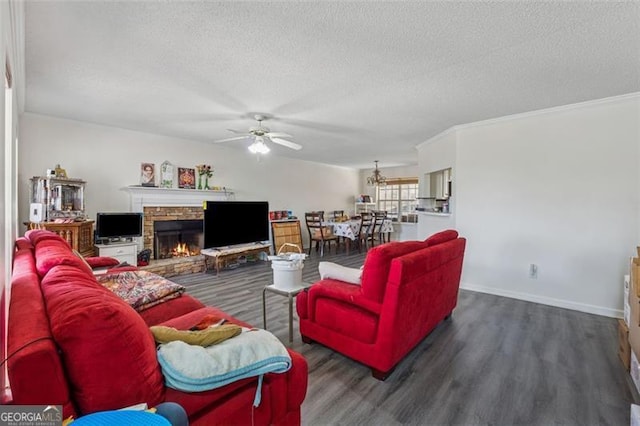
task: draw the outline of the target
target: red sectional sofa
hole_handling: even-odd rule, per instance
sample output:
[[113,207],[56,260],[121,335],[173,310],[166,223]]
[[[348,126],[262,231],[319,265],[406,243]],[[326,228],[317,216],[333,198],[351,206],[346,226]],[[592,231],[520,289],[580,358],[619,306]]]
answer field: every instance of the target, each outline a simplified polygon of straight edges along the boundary
[[188,393],[165,387],[161,370],[156,357],[156,346],[148,326],[160,324],[183,328],[194,325],[207,314],[223,317],[236,324],[248,326],[216,308],[206,307],[199,301],[185,294],[138,313],[120,298],[97,282],[91,270],[83,260],[74,255],[67,243],[55,234],[47,231],[31,231],[17,241],[14,255],[8,323],[8,372],[13,404],[62,405],[65,418],[105,410],[116,409],[144,402],[151,406],[166,401],[178,402],[186,409],[192,425],[234,424],[279,425],[300,424],[300,408],[306,394],[308,370],[306,360],[298,353],[289,350],[292,361],[292,368],[284,374],[266,374],[262,385],[261,402],[257,408],[252,407],[258,384],[258,378],[244,379],[210,391]]
[[362,273],[360,286],[332,279],[323,279],[297,295],[296,306],[300,321],[302,340],[309,343],[315,341],[372,368],[373,376],[383,381],[402,358],[436,327],[439,322],[448,317],[456,306],[466,240],[458,236],[458,231],[448,230],[433,235],[424,241],[393,242],[375,247],[368,251]]

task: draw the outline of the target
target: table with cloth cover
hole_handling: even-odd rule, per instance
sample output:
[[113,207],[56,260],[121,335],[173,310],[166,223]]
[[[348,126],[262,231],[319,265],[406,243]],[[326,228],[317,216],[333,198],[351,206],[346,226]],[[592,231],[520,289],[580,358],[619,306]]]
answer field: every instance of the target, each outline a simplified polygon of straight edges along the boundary
[[[346,238],[345,239],[346,252],[349,254],[350,246],[350,242],[356,240],[360,229],[360,220],[349,220],[341,222],[331,221],[323,222],[323,226],[331,226],[333,230],[334,235]],[[380,229],[380,233],[389,233],[394,232],[393,224],[391,219],[385,219]],[[370,230],[366,231],[370,234]]]

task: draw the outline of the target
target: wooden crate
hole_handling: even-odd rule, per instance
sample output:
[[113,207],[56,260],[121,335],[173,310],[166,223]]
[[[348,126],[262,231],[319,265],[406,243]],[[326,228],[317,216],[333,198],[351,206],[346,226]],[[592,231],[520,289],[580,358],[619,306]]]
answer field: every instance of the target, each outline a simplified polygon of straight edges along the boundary
[[625,323],[623,319],[618,319],[618,339],[619,345],[618,350],[618,354],[626,370],[628,371],[630,370],[631,356],[631,349],[629,341],[629,329]]
[[635,289],[637,297],[640,297],[640,257],[636,257],[632,259],[630,267],[630,276],[631,284]]
[[[299,220],[288,220],[284,221],[271,221],[273,244],[273,250],[276,254],[280,251],[281,253],[292,252],[299,252],[303,251],[301,231]],[[292,246],[282,246],[286,243],[292,244],[300,248],[298,250]]]

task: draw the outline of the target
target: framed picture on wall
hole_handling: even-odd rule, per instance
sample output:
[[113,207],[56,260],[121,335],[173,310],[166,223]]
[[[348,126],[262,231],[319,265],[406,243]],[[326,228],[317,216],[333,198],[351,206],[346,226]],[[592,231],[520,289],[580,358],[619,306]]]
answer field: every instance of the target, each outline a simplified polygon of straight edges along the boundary
[[155,164],[151,163],[141,163],[140,184],[143,186],[156,186],[155,181]]
[[185,189],[195,189],[195,168],[186,168],[178,167],[178,187]]

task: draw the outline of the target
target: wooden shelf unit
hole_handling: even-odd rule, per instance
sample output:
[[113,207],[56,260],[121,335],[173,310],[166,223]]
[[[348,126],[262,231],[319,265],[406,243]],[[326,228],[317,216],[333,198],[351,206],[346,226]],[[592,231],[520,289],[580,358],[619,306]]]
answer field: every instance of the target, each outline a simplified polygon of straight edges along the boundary
[[85,257],[94,256],[94,249],[93,220],[87,220],[68,223],[42,222],[40,223],[26,222],[28,229],[45,229],[56,233],[69,243],[71,247]]
[[371,212],[376,209],[376,205],[378,205],[374,202],[355,202],[354,206],[355,208],[355,215],[358,215],[365,212]]

